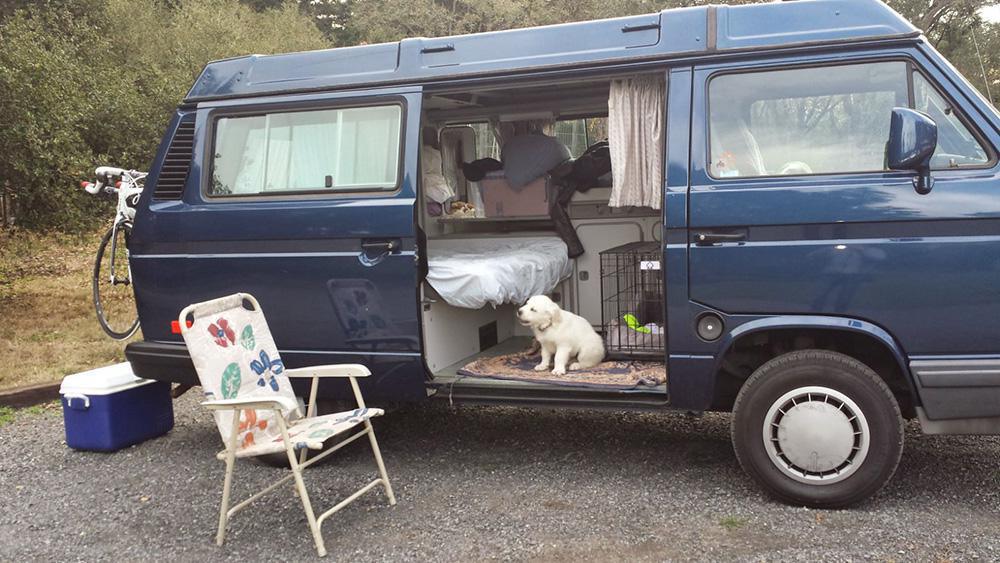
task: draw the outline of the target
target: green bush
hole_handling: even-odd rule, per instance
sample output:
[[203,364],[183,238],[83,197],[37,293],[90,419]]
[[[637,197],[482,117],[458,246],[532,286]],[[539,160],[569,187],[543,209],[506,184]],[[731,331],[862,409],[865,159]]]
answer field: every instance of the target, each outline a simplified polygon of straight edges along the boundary
[[131,168],[148,168],[172,112],[208,60],[241,55],[325,48],[329,44],[309,18],[301,14],[295,1],[259,13],[235,0],[64,0],[33,3],[15,12],[0,24],[0,185],[6,183],[15,200],[18,224],[30,228],[82,229],[108,217],[109,207],[78,189],[79,181],[88,178],[97,164],[110,164]]

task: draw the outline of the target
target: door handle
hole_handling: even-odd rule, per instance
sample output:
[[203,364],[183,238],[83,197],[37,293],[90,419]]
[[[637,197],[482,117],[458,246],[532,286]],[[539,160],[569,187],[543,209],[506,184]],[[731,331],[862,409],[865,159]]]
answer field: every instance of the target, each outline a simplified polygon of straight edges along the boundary
[[361,244],[361,252],[358,257],[359,261],[364,265],[369,267],[377,265],[389,255],[399,251],[402,242],[398,239],[376,239],[374,240],[363,240]]
[[362,242],[361,247],[364,253],[370,257],[393,252],[398,248],[400,244],[398,240],[367,240]]
[[745,232],[702,232],[694,234],[694,241],[697,246],[709,246],[720,243],[727,242],[739,242],[747,240],[747,233]]

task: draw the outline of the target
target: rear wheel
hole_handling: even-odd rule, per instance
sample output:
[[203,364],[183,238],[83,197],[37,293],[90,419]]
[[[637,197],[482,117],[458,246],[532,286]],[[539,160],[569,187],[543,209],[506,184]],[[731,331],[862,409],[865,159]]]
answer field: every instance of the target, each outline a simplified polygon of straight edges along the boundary
[[127,244],[131,230],[131,224],[124,223],[115,228],[110,228],[103,237],[97,252],[92,279],[93,300],[98,320],[103,330],[111,337],[120,340],[127,339],[135,333],[139,325],[130,271]]
[[852,505],[873,495],[887,483],[897,467],[903,448],[903,422],[897,402],[883,380],[866,365],[846,355],[822,350],[804,350],[781,355],[758,368],[742,387],[733,409],[732,436],[735,451],[744,470],[771,495],[791,504],[831,508]]

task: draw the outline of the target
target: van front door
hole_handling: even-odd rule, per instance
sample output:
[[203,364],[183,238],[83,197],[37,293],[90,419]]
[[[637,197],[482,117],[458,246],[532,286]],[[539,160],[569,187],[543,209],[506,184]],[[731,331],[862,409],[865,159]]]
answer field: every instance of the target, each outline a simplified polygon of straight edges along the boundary
[[[997,131],[947,75],[917,52],[859,55],[857,60],[831,55],[827,62],[780,61],[752,66],[730,65],[696,70],[695,115],[704,117],[694,123],[690,200],[690,298],[696,302],[730,314],[840,317],[871,322],[887,331],[909,357],[924,409],[931,418],[974,418],[1000,415],[1000,386],[990,386],[988,374],[1000,364],[1000,305],[997,299],[1000,207],[995,150]],[[937,151],[931,162],[936,185],[926,196],[915,192],[912,173],[885,169],[885,146],[893,107],[911,107],[931,115],[939,129]],[[923,363],[936,373],[920,374]]]
[[[283,358],[290,367],[331,363],[364,363],[373,371],[365,393],[373,398],[411,400],[425,397],[419,333],[414,212],[416,166],[421,96],[419,87],[373,91],[215,102],[198,106],[193,164],[181,202],[151,203],[146,217],[140,217],[132,253],[138,291],[159,293],[153,299],[140,296],[146,340],[157,339],[161,326],[146,327],[148,320],[163,317],[164,328],[184,305],[239,291],[255,294],[261,304]],[[325,395],[340,394],[332,386]]]

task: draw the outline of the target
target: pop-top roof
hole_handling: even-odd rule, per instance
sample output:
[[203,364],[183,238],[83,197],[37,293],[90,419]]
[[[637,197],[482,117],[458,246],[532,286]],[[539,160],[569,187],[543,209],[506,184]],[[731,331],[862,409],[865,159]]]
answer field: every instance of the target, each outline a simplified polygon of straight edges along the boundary
[[208,63],[185,100],[191,102],[220,98],[391,84],[413,84],[450,78],[505,74],[556,66],[598,64],[622,61],[663,59],[736,50],[781,48],[807,44],[896,37],[916,34],[919,30],[879,0],[802,0],[798,1],[734,6],[706,6],[665,10],[654,14],[449,37],[404,39],[400,42],[265,56],[253,55]]

